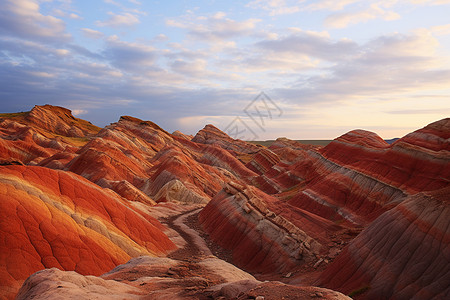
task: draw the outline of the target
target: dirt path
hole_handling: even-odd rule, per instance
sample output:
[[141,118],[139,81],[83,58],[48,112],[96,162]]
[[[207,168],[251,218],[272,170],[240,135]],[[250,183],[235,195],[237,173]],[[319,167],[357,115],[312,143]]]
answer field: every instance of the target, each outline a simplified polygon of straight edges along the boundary
[[168,255],[169,258],[186,261],[196,261],[205,257],[212,255],[227,262],[232,263],[232,255],[231,251],[224,249],[211,240],[206,232],[204,232],[198,221],[198,214],[204,208],[195,208],[161,220],[165,225],[175,231],[185,240],[186,244]]
[[186,225],[185,223],[188,217],[193,216],[198,214],[202,208],[192,210],[188,211],[181,214],[170,217],[167,221],[167,226],[168,226],[178,232],[182,238],[186,241],[186,245],[182,248],[180,248],[174,252],[168,255],[168,257],[179,260],[187,260],[191,261],[202,256],[213,255],[203,239],[196,230],[193,229]]

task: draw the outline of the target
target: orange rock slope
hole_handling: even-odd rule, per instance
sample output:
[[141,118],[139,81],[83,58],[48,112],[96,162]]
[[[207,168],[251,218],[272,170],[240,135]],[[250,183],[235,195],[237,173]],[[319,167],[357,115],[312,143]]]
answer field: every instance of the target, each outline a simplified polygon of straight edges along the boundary
[[[214,197],[200,214],[200,221],[216,242],[233,252],[233,260],[240,266],[252,271],[279,276],[292,273],[298,282],[309,282],[332,261],[337,257],[337,263],[332,265],[320,279],[320,284],[346,292],[353,292],[362,284],[356,278],[364,278],[364,283],[378,285],[368,295],[374,299],[388,297],[410,284],[408,294],[425,288],[423,284],[438,283],[447,271],[436,271],[427,282],[420,279],[406,279],[409,273],[402,274],[406,262],[399,263],[394,249],[400,250],[398,237],[411,235],[411,227],[405,226],[406,219],[396,221],[404,225],[397,227],[386,227],[389,222],[366,231],[346,248],[344,246],[363,229],[392,214],[398,216],[397,210],[404,211],[404,206],[431,206],[431,210],[416,210],[416,222],[423,225],[417,235],[434,241],[436,251],[430,252],[423,250],[405,259],[410,267],[419,269],[425,255],[429,261],[443,262],[448,246],[448,224],[441,220],[450,220],[450,213],[441,205],[434,208],[434,199],[428,205],[422,196],[412,197],[420,192],[438,193],[441,200],[450,198],[448,187],[450,183],[450,119],[444,119],[406,136],[392,145],[386,143],[374,133],[358,130],[347,133],[323,148],[291,149],[297,153],[297,159],[285,159],[292,157],[286,151],[278,153],[289,155],[278,162],[276,152],[256,154],[248,166],[262,174],[252,182],[272,197],[251,186],[241,186],[233,184]],[[370,270],[374,258],[379,249],[375,246],[384,247],[386,256],[379,260],[398,267],[394,273],[387,267],[379,272]],[[383,278],[388,278],[402,288],[378,288],[383,284]],[[432,217],[431,211],[439,211],[439,222]],[[402,251],[415,251],[417,246],[405,246]],[[417,295],[418,299],[428,299],[425,292]],[[432,228],[440,232],[435,239]],[[305,272],[313,272],[315,276],[304,276]],[[370,235],[379,233],[379,239]],[[380,235],[382,227],[387,231]],[[358,275],[351,276],[355,271]]]
[[[183,203],[206,205],[199,215],[199,221],[212,241],[231,252],[233,264],[255,273],[261,279],[277,279],[285,282],[306,284],[317,283],[362,298],[376,299],[393,297],[425,299],[448,297],[448,260],[450,160],[450,119],[437,121],[404,137],[389,145],[374,133],[357,129],[341,136],[324,147],[306,145],[283,138],[278,139],[268,148],[232,138],[212,125],[207,125],[192,138],[179,132],[170,134],[154,123],[127,116],[101,130],[86,121],[73,117],[68,109],[46,105],[34,107],[31,112],[15,114],[0,114],[0,138],[1,256],[0,276],[4,293],[11,298],[25,278],[36,270],[51,267],[98,275],[136,255],[162,255],[175,247],[162,232],[162,226],[143,212],[151,213],[153,205],[161,208],[160,213]],[[158,202],[175,202],[166,207]]]
[[102,189],[81,177],[72,173],[52,170],[47,168],[27,166],[0,166],[0,274],[1,282],[0,293],[8,298],[14,295],[24,280],[33,273],[41,269],[54,267],[64,270],[73,270],[83,274],[99,275],[128,260],[139,255],[161,255],[176,247],[162,231],[162,226],[158,221],[135,210],[127,201],[110,191]]
[[[82,119],[75,118],[68,109],[62,107],[47,105],[42,106],[35,106],[32,110],[28,112],[8,114],[0,114],[0,164],[5,163],[16,162],[35,165],[52,156],[64,154],[65,159],[59,159],[66,164],[78,149],[78,147],[85,144],[89,137],[97,133],[101,129]],[[52,167],[58,168],[62,168],[62,164],[53,164]]]

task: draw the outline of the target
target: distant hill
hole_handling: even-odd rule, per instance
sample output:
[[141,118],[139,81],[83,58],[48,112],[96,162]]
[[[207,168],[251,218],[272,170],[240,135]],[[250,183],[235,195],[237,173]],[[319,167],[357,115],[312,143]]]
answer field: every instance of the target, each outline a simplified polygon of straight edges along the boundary
[[[293,140],[304,144],[308,145],[321,146],[327,146],[333,140]],[[250,141],[250,143],[252,143],[269,147],[276,141],[274,140],[266,140],[264,141]],[[400,138],[393,138],[391,139],[386,139],[385,141],[389,144],[391,144],[398,140]]]
[[388,144],[391,144],[397,141],[398,140],[400,139],[398,138],[394,138],[385,140]]
[[[303,144],[309,145],[320,146],[325,146],[329,144],[332,140],[295,140],[293,141],[299,142]],[[250,143],[252,143],[269,147],[276,141],[274,140],[266,140],[264,141],[250,141]]]

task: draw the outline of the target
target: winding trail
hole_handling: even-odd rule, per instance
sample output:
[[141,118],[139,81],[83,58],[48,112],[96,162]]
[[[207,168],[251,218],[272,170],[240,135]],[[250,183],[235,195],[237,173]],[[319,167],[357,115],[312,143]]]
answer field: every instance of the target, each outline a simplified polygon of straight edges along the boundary
[[186,245],[183,247],[168,255],[168,257],[179,260],[185,260],[190,261],[198,259],[201,257],[214,255],[211,251],[204,240],[197,231],[191,228],[185,224],[186,220],[190,217],[200,212],[202,208],[198,208],[170,217],[167,221],[167,226],[168,226],[178,232],[182,238],[186,241]]

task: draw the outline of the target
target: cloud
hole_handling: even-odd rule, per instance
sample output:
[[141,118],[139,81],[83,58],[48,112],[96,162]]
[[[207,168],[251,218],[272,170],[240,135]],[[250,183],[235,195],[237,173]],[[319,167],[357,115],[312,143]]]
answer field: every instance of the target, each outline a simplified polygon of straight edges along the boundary
[[256,47],[272,53],[272,55],[286,54],[297,55],[305,55],[318,58],[329,61],[341,60],[356,54],[357,48],[357,44],[349,40],[345,39],[334,41],[325,33],[299,30],[297,29],[292,34],[279,37],[272,40],[265,40],[257,43]]
[[325,25],[329,27],[338,28],[344,28],[350,25],[366,22],[370,20],[377,19],[382,19],[388,21],[396,20],[400,18],[400,15],[393,11],[386,10],[382,8],[376,4],[372,4],[369,8],[362,10],[354,12],[346,13],[336,13],[328,16],[325,20]]
[[450,0],[411,0],[408,2],[410,2],[413,4],[432,5],[443,5],[450,4]]
[[208,17],[202,16],[198,17],[194,20],[186,20],[178,21],[173,19],[169,19],[165,22],[167,26],[187,29],[189,34],[193,39],[212,42],[220,40],[223,40],[240,37],[251,34],[255,28],[257,23],[261,21],[260,19],[248,19],[240,22],[227,18],[225,13],[221,12],[218,12],[213,15]]
[[71,13],[67,16],[71,19],[79,19],[77,20],[83,19],[82,17],[74,13]]
[[434,34],[438,36],[449,35],[450,35],[450,24],[446,24],[444,25],[434,26],[430,28],[430,31]]
[[56,16],[61,17],[77,20],[82,20],[83,18],[77,14],[73,13],[66,12],[60,9],[53,9],[52,12],[52,14]]
[[104,0],[102,1],[108,4],[111,4],[117,6],[121,6],[121,5],[120,3],[113,0]]
[[345,7],[359,2],[364,2],[369,3],[372,1],[352,0],[321,0],[317,1],[313,1],[314,3],[305,6],[305,10],[321,10],[336,11],[344,9]]
[[401,110],[387,111],[387,113],[392,114],[400,114],[417,115],[430,114],[434,114],[439,115],[445,113],[445,114],[449,114],[450,113],[450,109],[445,107],[442,108],[438,109],[407,109]]
[[169,41],[169,37],[164,34],[160,34],[156,36],[153,40],[156,42],[164,42]]
[[46,72],[32,71],[28,71],[29,74],[36,77],[47,78],[54,78],[55,76],[55,74],[51,74]]
[[314,101],[332,102],[341,101],[351,101],[357,99],[384,99],[391,100],[401,95],[412,95],[416,93],[430,90],[441,91],[448,90],[448,82],[450,82],[450,69],[442,67],[441,59],[434,54],[439,44],[428,32],[421,31],[406,35],[396,34],[379,37],[359,47],[360,51],[350,59],[336,64],[323,73],[317,76],[305,77],[298,80],[296,88],[279,90],[286,98],[293,98],[295,94],[300,95],[302,99],[315,99]]
[[140,23],[140,21],[138,17],[134,14],[129,13],[125,12],[121,14],[116,14],[112,12],[108,12],[108,15],[110,15],[110,18],[105,21],[97,21],[96,24],[97,26],[102,27],[108,26],[112,27],[131,26]]
[[5,0],[2,4],[2,8],[0,11],[0,34],[5,35],[33,40],[46,41],[68,41],[71,36],[64,30],[66,29],[65,24],[62,20],[52,16],[40,14],[38,1],[26,0]]
[[81,30],[86,37],[93,39],[100,39],[104,37],[104,34],[102,32],[87,28],[81,28]]
[[72,112],[73,115],[76,116],[88,113],[88,111],[84,109],[73,109]]
[[[314,125],[330,120],[321,113],[327,108],[331,116],[337,107],[352,112],[345,115],[344,125],[336,125],[336,132],[351,129],[352,114],[359,114],[354,108],[356,102],[363,108],[367,103],[376,103],[379,110],[393,118],[397,115],[417,117],[415,112],[404,112],[402,106],[383,106],[400,102],[407,110],[411,99],[417,95],[438,94],[447,95],[450,72],[437,37],[449,34],[449,24],[420,29],[407,34],[382,35],[362,44],[351,40],[334,38],[326,31],[309,31],[299,28],[274,28],[257,19],[235,19],[222,12],[199,16],[191,12],[184,16],[166,20],[170,34],[136,40],[134,34],[123,37],[105,35],[87,25],[78,32],[89,38],[98,39],[85,47],[71,40],[61,19],[44,15],[37,2],[20,0],[7,2],[6,10],[17,19],[3,26],[7,14],[0,11],[0,98],[5,99],[2,110],[18,111],[31,108],[35,104],[51,103],[68,107],[101,125],[116,121],[123,112],[145,119],[151,119],[169,130],[179,129],[180,125],[195,121],[192,131],[200,129],[202,122],[213,121],[225,126],[263,89],[287,111],[292,111],[287,121],[280,120],[273,127],[282,135],[288,126],[295,133],[300,127],[314,121]],[[378,19],[388,18],[388,12],[395,11],[399,1],[381,1],[374,9],[364,1],[333,1],[328,11],[318,12],[324,16],[335,16],[335,24],[351,25],[369,19],[368,15],[357,16],[366,11]],[[298,7],[300,11],[326,9],[319,6],[331,2],[319,1],[252,1],[254,5],[269,5],[275,16],[278,3],[280,8]],[[112,27],[114,16],[134,15],[138,20],[142,14],[119,7],[122,11],[109,14],[110,19],[101,24]],[[426,98],[433,103],[428,115],[433,117],[432,108],[440,107],[435,99]],[[348,19],[342,17],[341,8],[349,9]],[[32,23],[19,25],[22,15]],[[185,33],[184,39],[171,39],[179,36],[175,31]],[[323,132],[329,130],[328,123],[323,125]],[[61,10],[67,14],[75,10]],[[26,9],[17,10],[22,4]],[[135,1],[121,1],[127,4]],[[307,8],[312,3],[317,6]]]
[[269,15],[273,16],[291,14],[300,11],[300,7],[297,5],[288,5],[285,0],[257,0],[249,2],[246,6],[249,7],[256,9],[261,9],[269,12]]
[[450,0],[378,0],[374,1],[360,0],[319,0],[317,1],[307,1],[309,2],[314,2],[308,5],[306,0],[301,7],[301,11],[313,11],[317,10],[334,11],[340,11],[345,9],[349,9],[349,7],[357,7],[362,8],[363,12],[367,8],[375,6],[386,8],[392,8],[396,6],[405,5],[415,5],[419,6],[430,5],[443,5],[450,4]]
[[107,39],[106,48],[104,52],[105,57],[110,61],[113,66],[128,72],[141,72],[146,69],[153,67],[157,56],[158,52],[154,47],[143,44],[126,42],[122,41],[116,36],[112,36]]
[[[66,56],[71,53],[68,49],[60,48],[54,45],[48,45],[39,43],[34,41],[4,37],[0,39],[0,49],[6,54],[8,58],[6,61],[19,65],[31,65],[39,63],[43,63],[54,64],[54,59],[58,60],[62,57]],[[62,47],[64,45],[58,45]]]
[[207,65],[207,61],[203,59],[197,59],[193,61],[187,61],[178,59],[178,60],[173,61],[171,64],[171,69],[176,72],[191,77],[204,77],[204,76],[206,72]]

